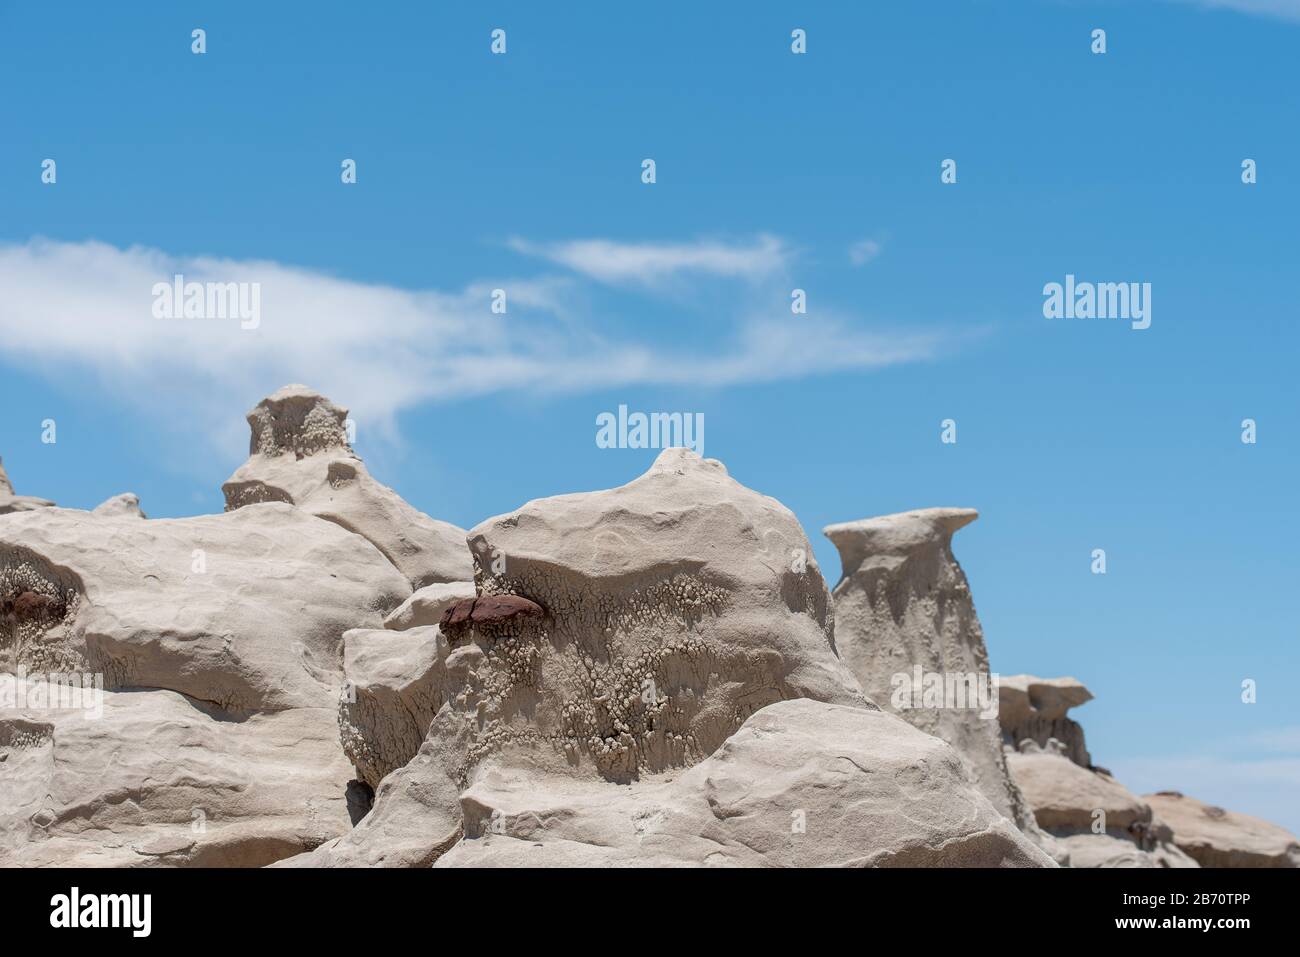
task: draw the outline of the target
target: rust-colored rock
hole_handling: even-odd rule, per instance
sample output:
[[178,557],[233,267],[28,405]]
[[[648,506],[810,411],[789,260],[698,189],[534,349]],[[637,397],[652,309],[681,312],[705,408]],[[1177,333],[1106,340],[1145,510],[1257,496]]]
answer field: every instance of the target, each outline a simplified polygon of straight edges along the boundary
[[456,628],[470,622],[483,625],[498,625],[519,618],[538,618],[544,615],[542,607],[532,600],[517,595],[488,595],[470,599],[463,599],[445,609],[439,623],[444,630]]

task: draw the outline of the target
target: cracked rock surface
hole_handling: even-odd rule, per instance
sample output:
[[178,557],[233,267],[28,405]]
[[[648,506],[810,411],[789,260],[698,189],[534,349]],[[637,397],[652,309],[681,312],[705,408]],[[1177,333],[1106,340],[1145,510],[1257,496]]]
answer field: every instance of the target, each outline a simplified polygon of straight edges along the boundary
[[436,862],[438,867],[689,866],[1052,867],[1054,862],[994,808],[972,783],[960,757],[945,743],[884,712],[798,699],[771,704],[754,714],[710,757],[671,778],[616,787],[547,775],[530,768],[496,768],[484,774],[461,796],[466,837]]

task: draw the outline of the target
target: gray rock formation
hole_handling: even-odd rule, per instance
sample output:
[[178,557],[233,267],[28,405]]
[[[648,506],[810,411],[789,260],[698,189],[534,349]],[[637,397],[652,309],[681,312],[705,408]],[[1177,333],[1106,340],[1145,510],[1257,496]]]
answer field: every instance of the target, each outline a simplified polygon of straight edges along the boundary
[[[770,703],[804,697],[862,708],[872,707],[835,654],[827,590],[798,521],[779,503],[733,481],[722,466],[680,448],[664,451],[645,475],[620,488],[533,501],[513,513],[484,522],[468,535],[477,564],[478,605],[495,596],[518,596],[539,607],[541,614],[469,616],[436,642],[424,635],[433,669],[420,685],[431,688],[437,712],[416,758],[382,780],[372,811],[354,832],[311,855],[309,864],[428,862],[461,836],[460,792],[475,781],[485,760],[495,767],[526,767],[610,786],[691,766],[715,753],[751,714]],[[366,718],[350,724],[362,729],[377,722]]]
[[1007,754],[1007,762],[1015,781],[1034,813],[1038,824],[1056,838],[1069,851],[1070,867],[1195,867],[1197,863],[1175,846],[1169,828],[1153,812],[1152,807],[1105,773],[1083,767],[1066,757],[1064,746],[1054,740],[1046,750],[1027,740],[1024,751]]
[[445,662],[449,648],[435,624],[399,632],[387,629],[363,629],[348,631],[344,637],[344,665],[345,691],[340,704],[340,726],[344,751],[356,767],[358,778],[374,789],[386,775],[406,765],[420,749],[435,714],[442,705],[446,691]]
[[1292,868],[1300,867],[1300,845],[1295,836],[1283,828],[1255,817],[1208,805],[1175,791],[1163,791],[1143,797],[1171,829],[1173,843],[1205,867],[1239,868],[1243,867]]
[[348,445],[346,426],[347,411],[305,386],[291,384],[262,400],[247,416],[252,433],[249,459],[222,486],[228,512],[253,503],[286,502],[368,539],[417,588],[434,583],[470,580],[472,573],[462,528],[429,517],[402,500],[394,491],[371,477],[362,461]]
[[128,492],[112,497],[99,505],[93,510],[94,514],[113,516],[122,515],[142,519],[148,518],[141,509],[138,496]]
[[999,689],[1000,708],[999,719],[1004,744],[1012,750],[1019,750],[1023,741],[1032,741],[1041,748],[1047,748],[1049,741],[1056,740],[1064,746],[1066,757],[1086,769],[1092,766],[1082,727],[1066,715],[1069,710],[1091,700],[1093,696],[1083,684],[1071,677],[1043,679],[1030,675],[1014,675],[1001,677]]
[[256,714],[236,722],[200,702],[167,690],[140,690],[82,698],[85,708],[69,696],[68,686],[0,676],[0,833],[0,866],[261,866],[310,849],[349,829],[345,792],[351,770],[339,747],[333,708],[304,708]]
[[384,627],[395,630],[402,630],[438,624],[445,609],[459,601],[474,598],[477,593],[472,581],[433,584],[418,589],[397,609],[385,619]]
[[[951,550],[952,534],[979,517],[973,509],[932,508],[827,526],[824,532],[841,552],[842,576],[834,591],[836,639],[841,656],[872,700],[921,730],[946,740],[970,763],[982,791],[993,806],[1025,828],[1033,829],[1033,820],[1005,767],[987,650],[966,577]],[[991,693],[984,701],[978,700],[980,684]],[[946,692],[935,697],[925,694],[927,687]],[[952,692],[964,693],[964,701],[952,696]]]
[[466,837],[436,862],[438,867],[487,866],[680,867],[684,866],[1053,867],[1052,861],[988,803],[970,780],[961,758],[947,745],[887,713],[804,700],[777,702],[758,711],[710,757],[678,776],[624,786],[601,784],[526,768],[495,769],[481,776],[461,797]]
[[343,632],[354,627],[382,628],[383,618],[410,595],[409,584],[366,540],[285,504],[268,503],[220,515],[144,521],[127,515],[105,516],[77,510],[45,509],[7,517],[0,525],[0,602],[39,602],[39,609],[0,616],[0,670],[71,671],[101,673],[107,688],[146,687],[176,691],[232,712],[280,710],[293,707],[335,708],[340,688]]

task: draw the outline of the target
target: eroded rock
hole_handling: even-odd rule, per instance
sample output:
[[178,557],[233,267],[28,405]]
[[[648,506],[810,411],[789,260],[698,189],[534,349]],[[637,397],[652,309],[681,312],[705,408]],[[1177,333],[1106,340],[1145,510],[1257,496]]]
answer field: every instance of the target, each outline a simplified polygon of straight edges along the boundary
[[368,539],[417,589],[432,583],[466,581],[473,575],[463,529],[429,517],[408,504],[390,488],[372,478],[361,459],[349,447],[346,427],[347,411],[304,385],[288,385],[262,401],[247,415],[252,434],[249,459],[222,486],[228,512],[254,503],[286,502]]
[[487,769],[461,797],[466,837],[437,861],[437,867],[490,866],[680,867],[684,866],[1051,867],[1053,862],[992,807],[971,781],[961,758],[947,745],[884,712],[795,699],[769,705],[753,715],[710,757],[674,778],[616,786],[523,768]]
[[[931,508],[828,526],[824,531],[840,551],[843,575],[834,591],[836,639],[842,657],[871,699],[921,730],[946,740],[970,762],[983,793],[1000,812],[1032,830],[1034,820],[1008,773],[1000,739],[996,693],[982,630],[966,578],[951,549],[952,534],[979,517],[975,509]],[[965,692],[965,701],[939,699],[932,705],[917,683],[935,680]],[[979,688],[988,689],[985,701],[979,701]]]
[[143,519],[148,518],[141,509],[139,497],[133,493],[128,492],[120,494],[109,499],[99,505],[93,510],[94,514],[113,516],[128,516]]
[[477,595],[473,581],[432,584],[418,589],[400,606],[385,619],[384,627],[395,630],[404,630],[439,623],[446,608],[464,599],[472,599]]
[[0,718],[0,866],[259,866],[311,849],[349,829],[345,792],[351,770],[339,746],[333,708],[295,709],[232,721],[197,701],[169,691],[100,692],[98,713],[91,698],[71,699],[48,684],[0,675],[0,694],[8,703]]
[[13,608],[0,621],[0,671],[21,666],[35,672],[87,671],[101,674],[107,688],[167,688],[236,712],[308,707],[335,709],[342,680],[342,635],[352,627],[381,628],[385,615],[410,595],[407,581],[365,540],[285,504],[264,504],[221,515],[144,521],[130,516],[105,516],[77,510],[48,509],[11,516],[0,522],[0,601]]
[[1046,748],[1050,739],[1060,742],[1067,757],[1085,769],[1091,767],[1091,757],[1086,747],[1084,731],[1078,723],[1067,716],[1069,710],[1092,700],[1093,695],[1082,683],[1071,677],[1044,679],[1022,674],[1001,677],[999,688],[999,719],[1004,745],[1016,751],[1024,740],[1034,741],[1040,748]]
[[1103,771],[1084,768],[1068,758],[1063,744],[1042,749],[1028,740],[1024,751],[1007,754],[1007,762],[1015,781],[1041,827],[1056,838],[1069,851],[1070,867],[1195,867],[1197,863],[1175,846],[1169,829],[1153,811],[1152,807]]
[[3,466],[2,460],[0,460],[0,515],[15,513],[55,506],[52,501],[30,496],[17,495]]
[[1286,829],[1258,818],[1206,804],[1175,791],[1163,791],[1143,797],[1170,827],[1173,843],[1205,867],[1242,867],[1291,868],[1300,867],[1300,842]]

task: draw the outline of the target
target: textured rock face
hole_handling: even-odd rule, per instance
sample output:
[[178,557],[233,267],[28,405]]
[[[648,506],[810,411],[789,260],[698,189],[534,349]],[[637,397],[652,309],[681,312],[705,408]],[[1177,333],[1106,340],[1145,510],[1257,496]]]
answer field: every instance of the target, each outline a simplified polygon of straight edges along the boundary
[[1072,868],[1103,867],[1193,867],[1197,864],[1171,842],[1172,833],[1144,800],[1138,798],[1107,774],[1080,766],[1065,756],[1063,745],[1041,750],[1029,741],[1024,752],[1007,754],[1007,762],[1015,781],[1034,813],[1038,824],[1059,840],[1069,853]]
[[312,848],[349,828],[344,796],[350,770],[339,747],[333,709],[303,709],[254,715],[239,723],[221,719],[200,703],[170,691],[103,692],[98,715],[86,707],[49,707],[67,691],[52,692],[49,684],[0,675],[0,697],[9,699],[0,711],[0,866],[259,866]]
[[128,516],[143,519],[147,517],[141,509],[138,496],[133,493],[123,493],[109,499],[102,503],[93,510],[94,514],[113,516]]
[[0,460],[0,515],[9,514],[54,506],[53,502],[35,497],[17,495]]
[[691,764],[712,753],[753,711],[779,700],[800,697],[865,706],[861,690],[835,654],[829,596],[799,522],[783,505],[732,480],[722,465],[683,449],[668,449],[641,478],[619,488],[532,501],[513,513],[483,522],[468,534],[480,593],[475,609],[494,596],[517,596],[539,605],[545,616],[520,615],[470,623],[470,644],[477,648],[470,696],[454,717],[472,740],[467,765],[490,752],[517,744],[542,752],[558,767],[585,766],[609,781]]
[[1083,768],[1092,767],[1082,727],[1066,715],[1069,710],[1091,700],[1093,696],[1084,685],[1073,678],[1042,679],[1031,675],[1014,675],[1001,678],[999,720],[1004,744],[1013,750],[1019,750],[1023,741],[1031,741],[1046,749],[1053,738],[1064,746],[1066,756]]
[[1242,867],[1291,868],[1300,867],[1300,842],[1286,829],[1257,818],[1211,806],[1177,792],[1160,792],[1143,797],[1172,830],[1172,842],[1205,867]]
[[803,700],[774,703],[755,714],[710,757],[674,779],[611,787],[521,768],[489,770],[462,795],[466,836],[435,866],[699,866],[1052,867],[1052,861],[991,806],[971,782],[963,762],[950,747],[886,713]]
[[478,526],[469,536],[477,562],[478,598],[446,606],[438,642],[426,637],[432,670],[420,682],[437,713],[417,757],[382,780],[372,813],[352,833],[310,855],[313,864],[426,862],[460,837],[460,792],[475,780],[481,763],[491,757],[494,767],[526,767],[607,786],[693,765],[714,753],[754,711],[780,700],[805,697],[862,708],[872,707],[834,653],[827,591],[798,522],[784,506],[731,480],[721,465],[675,448],[664,452],[645,475],[621,488],[540,500]]
[[447,643],[436,626],[424,626],[401,632],[385,629],[351,630],[344,635],[344,665],[345,691],[340,704],[340,725],[344,750],[357,769],[358,778],[374,789],[387,774],[407,764],[419,749],[442,702],[447,688],[444,678]]
[[469,580],[473,575],[462,529],[420,513],[389,488],[371,477],[361,459],[349,448],[345,424],[348,412],[306,386],[290,385],[263,400],[247,415],[252,433],[249,459],[222,485],[227,511],[262,502],[287,502],[367,538],[417,589],[433,583]]
[[[997,809],[1022,826],[1032,828],[1032,819],[1007,771],[999,731],[996,699],[986,708],[973,701],[941,701],[934,707],[916,686],[916,675],[935,675],[958,684],[961,679],[990,682],[988,654],[966,577],[951,551],[951,535],[978,517],[972,509],[934,508],[833,525],[823,530],[839,550],[844,574],[834,590],[836,640],[841,656],[872,700],[916,727],[953,745],[971,764],[981,789]],[[915,696],[897,694],[909,690]]]
[[409,585],[367,541],[284,504],[265,504],[222,515],[144,521],[128,516],[109,517],[82,511],[49,509],[7,517],[0,525],[0,600],[17,601],[25,592],[41,597],[41,615],[23,620],[11,615],[0,621],[0,670],[96,672],[108,688],[141,687],[170,689],[235,712],[303,707],[335,709],[341,682],[342,634],[351,627],[381,628],[384,616],[410,595]]

